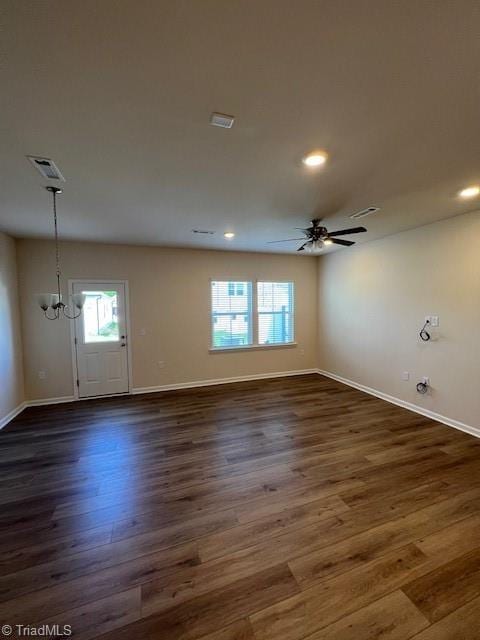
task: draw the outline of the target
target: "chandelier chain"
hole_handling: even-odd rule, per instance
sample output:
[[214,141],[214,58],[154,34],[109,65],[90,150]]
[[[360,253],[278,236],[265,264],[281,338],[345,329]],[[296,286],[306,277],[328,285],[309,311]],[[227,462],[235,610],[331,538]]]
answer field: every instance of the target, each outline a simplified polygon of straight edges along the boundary
[[[57,295],[50,295],[50,304],[46,303],[42,295],[40,305],[46,318],[50,320],[55,320],[59,318],[61,314],[67,318],[73,320],[77,318],[81,315],[84,302],[84,296],[80,296],[76,295],[72,297],[72,304],[69,312],[69,307],[62,301],[61,286],[61,274],[60,261],[59,238],[58,227],[57,204],[56,198],[59,193],[63,193],[61,189],[49,185],[45,188],[53,195],[54,238],[55,246],[55,258],[57,289]],[[48,312],[50,308],[54,315]],[[76,314],[75,309],[79,309]]]
[[61,298],[60,281],[61,273],[60,268],[59,249],[58,230],[58,226],[57,211],[56,202],[57,192],[53,190],[53,202],[54,224],[55,245],[56,259],[56,266],[57,288],[59,297],[59,301]]

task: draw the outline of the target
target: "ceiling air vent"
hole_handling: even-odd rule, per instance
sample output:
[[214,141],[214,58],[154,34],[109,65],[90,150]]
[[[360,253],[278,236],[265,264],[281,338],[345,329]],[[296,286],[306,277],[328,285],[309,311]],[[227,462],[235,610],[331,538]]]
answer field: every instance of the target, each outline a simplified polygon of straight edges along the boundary
[[234,121],[234,116],[233,116],[215,112],[211,114],[210,123],[211,125],[229,129],[233,127]]
[[28,156],[27,157],[33,165],[39,172],[44,178],[51,180],[65,181],[65,179],[56,165],[53,160],[44,157]]
[[365,209],[359,211],[349,216],[352,219],[362,218],[371,214],[375,213],[380,210],[380,207],[379,207],[372,206]]
[[214,235],[215,232],[210,230],[192,229],[192,232],[196,234]]

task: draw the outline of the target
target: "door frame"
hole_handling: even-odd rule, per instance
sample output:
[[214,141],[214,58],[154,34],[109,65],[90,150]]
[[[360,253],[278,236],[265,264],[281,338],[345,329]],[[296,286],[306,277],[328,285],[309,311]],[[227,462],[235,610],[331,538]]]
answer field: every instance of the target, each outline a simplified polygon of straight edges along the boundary
[[123,284],[125,295],[125,325],[127,340],[127,365],[128,391],[125,393],[109,395],[95,396],[84,398],[79,398],[79,388],[76,383],[78,376],[78,372],[77,357],[75,339],[75,322],[70,320],[70,336],[71,348],[73,395],[75,400],[85,400],[128,395],[132,394],[132,364],[131,343],[130,320],[129,284],[128,280],[111,279],[107,278],[99,279],[92,279],[83,278],[79,279],[68,279],[68,290],[69,296],[73,296],[73,289],[75,284],[89,283],[96,284],[108,283],[115,284]]

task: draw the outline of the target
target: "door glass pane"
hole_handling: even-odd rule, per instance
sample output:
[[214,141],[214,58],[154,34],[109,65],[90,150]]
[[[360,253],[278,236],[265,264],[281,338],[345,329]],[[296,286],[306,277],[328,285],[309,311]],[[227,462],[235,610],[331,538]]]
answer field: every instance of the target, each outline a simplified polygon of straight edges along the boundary
[[83,317],[84,343],[101,342],[113,342],[119,340],[118,312],[117,291],[82,291],[86,297],[82,315]]

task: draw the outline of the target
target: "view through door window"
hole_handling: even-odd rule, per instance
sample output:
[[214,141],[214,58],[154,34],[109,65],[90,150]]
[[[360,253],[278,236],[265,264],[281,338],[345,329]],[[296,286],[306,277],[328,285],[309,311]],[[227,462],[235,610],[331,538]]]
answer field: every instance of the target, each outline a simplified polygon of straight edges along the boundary
[[118,314],[118,303],[116,291],[83,291],[82,293],[86,296],[83,314],[84,343],[101,342],[113,342],[119,340]]

